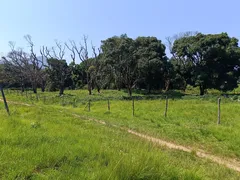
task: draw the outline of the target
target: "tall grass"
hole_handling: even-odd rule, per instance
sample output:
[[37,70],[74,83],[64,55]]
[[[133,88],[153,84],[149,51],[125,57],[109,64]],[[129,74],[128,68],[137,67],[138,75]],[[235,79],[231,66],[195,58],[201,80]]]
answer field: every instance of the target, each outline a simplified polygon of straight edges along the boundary
[[0,131],[0,152],[1,156],[0,165],[0,178],[5,179],[104,179],[201,179],[239,179],[239,174],[222,166],[217,165],[206,160],[195,157],[194,154],[189,154],[178,151],[173,151],[151,144],[125,132],[117,128],[104,126],[90,121],[82,120],[73,116],[56,106],[33,106],[29,107],[21,105],[16,105],[10,104],[11,112],[11,116],[6,115],[2,103],[0,107],[1,124]]
[[[217,98],[220,96],[206,95],[202,97],[196,96],[170,97],[169,104],[168,114],[167,118],[164,117],[165,103],[164,96],[158,96],[159,99],[145,100],[141,98],[136,99],[135,104],[135,117],[132,116],[132,102],[126,99],[122,99],[121,97],[125,97],[126,92],[122,91],[111,91],[113,90],[103,91],[101,95],[96,92],[91,96],[86,96],[87,92],[86,90],[81,90],[79,91],[66,91],[66,95],[62,97],[58,97],[56,93],[50,93],[40,94],[39,102],[33,98],[27,98],[15,93],[7,94],[7,96],[10,100],[26,102],[30,104],[35,104],[41,106],[45,105],[63,110],[66,110],[70,113],[76,113],[85,116],[91,117],[108,121],[108,123],[113,123],[118,125],[127,127],[158,137],[181,144],[194,146],[219,155],[237,158],[240,158],[239,135],[240,137],[240,121],[239,110],[240,104],[238,101],[222,97],[221,114],[221,124],[217,126]],[[108,112],[108,101],[109,97],[113,97],[110,101],[111,110]],[[91,99],[91,111],[88,113],[88,103]],[[43,101],[44,96],[48,97]],[[146,99],[147,96],[142,96]]]

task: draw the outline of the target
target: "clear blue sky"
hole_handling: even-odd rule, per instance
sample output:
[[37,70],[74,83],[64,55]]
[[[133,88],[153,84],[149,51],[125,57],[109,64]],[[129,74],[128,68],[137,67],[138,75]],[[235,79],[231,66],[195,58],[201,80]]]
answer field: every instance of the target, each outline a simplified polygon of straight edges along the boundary
[[240,0],[147,0],[54,0],[0,0],[0,55],[4,54],[9,51],[8,41],[15,41],[18,47],[22,47],[26,50],[26,43],[23,36],[27,34],[31,35],[38,49],[40,45],[53,46],[55,38],[61,41],[66,41],[71,38],[79,42],[82,38],[82,34],[86,34],[93,43],[99,47],[100,41],[112,36],[127,33],[130,37],[134,38],[138,36],[155,36],[164,41],[165,37],[173,35],[180,32],[189,31],[198,31],[204,33],[213,33],[228,32],[229,36],[234,36],[240,38]]

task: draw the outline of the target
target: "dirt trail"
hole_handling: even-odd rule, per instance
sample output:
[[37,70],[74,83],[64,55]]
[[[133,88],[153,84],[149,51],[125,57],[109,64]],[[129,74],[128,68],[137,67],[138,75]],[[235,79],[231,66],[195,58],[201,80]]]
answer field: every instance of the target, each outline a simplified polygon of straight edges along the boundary
[[[11,101],[7,101],[7,103],[19,105],[29,106],[28,107],[32,106],[32,105],[25,103],[17,102]],[[2,101],[4,100],[0,99],[1,102],[4,102]]]
[[[112,124],[108,124],[104,121],[99,120],[92,118],[87,117],[76,114],[70,114],[73,116],[83,119],[96,122],[105,125],[109,125],[113,127],[119,128],[119,129],[127,131],[129,133],[144,139],[148,141],[150,141],[158,145],[166,147],[172,149],[180,150],[186,152],[190,153],[193,152],[199,157],[201,158],[205,158],[210,160],[221,165],[223,165],[227,167],[236,171],[240,172],[240,162],[233,159],[227,158],[222,158],[208,153],[202,150],[184,146],[178,145],[174,143],[162,140],[162,139],[157,138],[140,133],[127,128],[119,127],[116,125]],[[27,106],[32,106],[32,105],[24,103],[15,102],[11,101],[7,101],[9,102],[7,103],[16,104]],[[64,111],[60,111],[63,113],[64,113]],[[0,99],[1,102],[3,100],[1,99]]]
[[208,159],[219,164],[224,165],[229,168],[234,170],[240,172],[240,163],[233,159],[224,159],[217,156],[213,155],[207,153],[202,150],[196,150],[192,148],[179,145],[169,142],[156,138],[139,133],[128,129],[127,131],[130,133],[142,138],[143,138],[156,144],[167,147],[167,148],[180,150],[191,153],[191,152],[195,152],[195,154],[199,157]]
[[[210,154],[202,150],[198,149],[197,150],[193,148],[179,145],[157,138],[140,133],[127,128],[119,127],[116,125],[114,125],[110,124],[110,126],[116,127],[120,129],[124,130],[131,134],[135,135],[144,139],[148,141],[150,141],[158,145],[166,147],[172,149],[180,150],[186,152],[190,153],[193,152],[197,156],[201,158],[205,158],[210,160],[221,165],[223,165],[227,167],[236,171],[240,172],[240,162],[237,161],[233,159],[227,158],[223,158],[213,155]],[[80,118],[82,118],[99,123],[105,125],[107,125],[107,123],[103,121],[90,118],[83,116],[82,116],[75,114],[71,114],[74,116]]]

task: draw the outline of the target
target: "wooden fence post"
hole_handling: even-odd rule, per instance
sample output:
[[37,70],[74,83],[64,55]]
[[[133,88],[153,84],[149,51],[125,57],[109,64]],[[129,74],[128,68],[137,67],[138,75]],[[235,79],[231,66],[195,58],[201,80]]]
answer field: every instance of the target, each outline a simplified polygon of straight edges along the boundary
[[221,98],[218,98],[218,119],[217,124],[220,124],[221,116],[221,105],[220,107],[221,103]]
[[74,109],[75,105],[75,98],[73,98],[72,106]]
[[43,98],[43,102],[45,105],[46,101],[46,96],[44,96]]
[[110,102],[108,98],[108,111],[110,111]]
[[89,113],[91,109],[90,105],[91,106],[90,100],[89,99],[88,105],[88,109]]
[[62,96],[62,106],[64,106],[64,96]]
[[26,97],[28,100],[28,95],[27,90],[25,90]]
[[36,99],[38,102],[39,98],[37,92],[36,95]]
[[167,117],[168,104],[168,96],[166,96],[166,98],[165,111],[164,116]]
[[7,111],[8,115],[10,115],[9,107],[8,106],[4,92],[2,86],[0,85],[1,92],[4,103],[6,111]]
[[132,98],[132,111],[133,117],[135,114],[135,105],[134,98]]

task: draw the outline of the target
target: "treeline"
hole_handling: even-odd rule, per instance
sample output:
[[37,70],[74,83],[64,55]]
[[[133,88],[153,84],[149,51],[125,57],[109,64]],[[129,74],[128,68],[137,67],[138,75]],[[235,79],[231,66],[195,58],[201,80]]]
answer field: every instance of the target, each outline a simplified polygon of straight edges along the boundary
[[[51,48],[42,45],[39,52],[35,48],[30,35],[25,36],[30,51],[26,52],[20,48],[16,48],[14,43],[9,43],[11,50],[6,57],[2,57],[0,68],[0,84],[10,87],[20,87],[23,92],[27,88],[31,87],[34,93],[37,93],[37,88],[41,88],[42,92],[46,90],[53,91],[59,90],[59,94],[62,95],[65,88],[74,89],[78,89],[86,87],[91,95],[94,88],[100,93],[101,89],[127,89],[131,97],[133,89],[146,89],[149,93],[153,90],[160,90],[179,89],[184,91],[188,85],[194,86],[198,86],[200,90],[200,95],[204,94],[208,88],[214,88],[223,91],[231,90],[237,87],[240,74],[240,49],[238,45],[238,39],[233,37],[229,37],[227,33],[215,34],[204,34],[196,32],[188,32],[166,38],[165,44],[160,40],[155,37],[140,37],[133,39],[124,34],[120,36],[115,36],[102,41],[99,49],[92,45],[90,47],[86,36],[84,36],[82,42],[78,43],[72,40],[64,43],[56,42],[56,46]],[[65,58],[67,51],[71,58],[68,65]],[[171,57],[166,57],[166,47],[170,49]],[[79,65],[75,62],[80,60]]]

